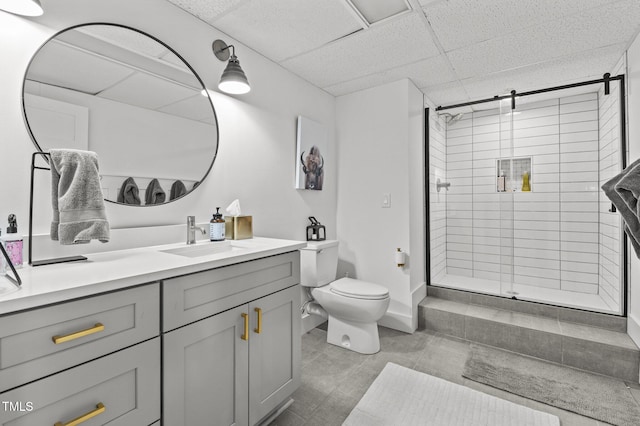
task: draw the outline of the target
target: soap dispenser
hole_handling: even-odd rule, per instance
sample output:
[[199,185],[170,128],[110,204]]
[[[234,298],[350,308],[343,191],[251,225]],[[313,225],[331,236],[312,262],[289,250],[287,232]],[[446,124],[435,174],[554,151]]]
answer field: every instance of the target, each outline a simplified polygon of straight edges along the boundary
[[505,175],[503,170],[500,170],[500,173],[497,179],[497,192],[505,192],[506,190],[506,180]]
[[[22,267],[23,261],[23,238],[18,234],[17,221],[15,214],[10,214],[8,218],[9,225],[7,228],[7,233],[0,237],[0,241],[5,249],[13,266],[16,268]],[[6,270],[7,265],[4,264],[5,260],[3,259],[2,271]]]
[[219,211],[220,207],[216,207],[216,213],[214,213],[212,218],[210,222],[210,241],[225,241],[225,221],[222,214]]

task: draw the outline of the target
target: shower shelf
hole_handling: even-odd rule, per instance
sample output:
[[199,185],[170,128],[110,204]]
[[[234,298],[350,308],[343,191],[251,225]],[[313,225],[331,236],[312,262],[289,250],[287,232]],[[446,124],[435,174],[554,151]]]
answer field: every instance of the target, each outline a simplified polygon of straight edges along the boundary
[[[496,192],[532,192],[533,187],[532,183],[532,157],[513,157],[509,158],[504,158],[496,159],[496,171],[495,176],[499,177],[502,170],[505,176],[505,191],[498,191],[496,184]],[[522,176],[524,172],[529,172],[530,191],[522,191]],[[511,180],[510,176],[514,176],[513,183]]]

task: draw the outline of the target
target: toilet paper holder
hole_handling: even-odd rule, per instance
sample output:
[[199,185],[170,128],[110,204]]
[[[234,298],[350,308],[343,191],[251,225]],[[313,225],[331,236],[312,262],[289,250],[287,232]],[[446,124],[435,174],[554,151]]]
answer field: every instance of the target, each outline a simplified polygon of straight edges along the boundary
[[402,268],[405,266],[406,262],[406,253],[401,250],[401,248],[397,248],[397,250],[395,254],[395,259],[397,266],[397,267]]

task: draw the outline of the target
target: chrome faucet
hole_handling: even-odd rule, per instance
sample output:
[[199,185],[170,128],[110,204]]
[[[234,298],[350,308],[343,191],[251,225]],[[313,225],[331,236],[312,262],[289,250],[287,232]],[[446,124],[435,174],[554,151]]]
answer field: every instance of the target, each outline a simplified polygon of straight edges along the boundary
[[196,242],[196,238],[195,233],[196,229],[198,229],[202,231],[203,235],[206,235],[207,231],[203,228],[195,225],[195,216],[187,216],[187,244],[195,244]]

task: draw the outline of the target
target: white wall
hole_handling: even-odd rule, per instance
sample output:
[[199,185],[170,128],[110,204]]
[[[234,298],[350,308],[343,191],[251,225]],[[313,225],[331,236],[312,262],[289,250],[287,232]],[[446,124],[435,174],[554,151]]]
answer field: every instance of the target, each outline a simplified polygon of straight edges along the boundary
[[[628,165],[640,157],[640,122],[636,117],[640,116],[640,37],[637,37],[627,52],[627,71],[626,75],[627,91],[627,120],[628,132],[627,136],[628,158]],[[630,270],[628,280],[628,324],[627,329],[628,333],[638,346],[640,346],[640,259],[637,258],[632,247],[628,245],[628,260]]]
[[[338,276],[348,273],[352,277],[384,285],[390,290],[391,302],[387,313],[380,323],[401,330],[412,332],[417,326],[417,314],[414,299],[421,298],[417,295],[424,290],[424,213],[423,205],[424,163],[422,121],[423,97],[408,79],[336,98],[338,178],[337,227],[340,242]],[[397,268],[394,258],[397,247],[409,254],[410,260],[405,268]],[[390,194],[390,208],[381,208],[384,193]]]
[[[117,228],[184,223],[186,215],[196,215],[198,222],[208,222],[216,206],[225,206],[238,197],[245,213],[253,215],[254,233],[258,235],[303,240],[308,216],[313,215],[326,225],[329,238],[335,238],[336,230],[335,98],[297,77],[227,36],[165,1],[151,0],[126,1],[68,0],[63,2],[47,2],[45,15],[38,18],[24,18],[0,11],[0,55],[3,65],[0,69],[0,135],[0,176],[4,184],[0,186],[0,227],[5,228],[5,219],[9,213],[17,213],[20,233],[27,234],[29,171],[30,156],[34,149],[23,121],[21,99],[24,74],[32,55],[50,37],[64,28],[87,22],[111,22],[135,27],[165,42],[183,56],[199,74],[209,89],[217,90],[217,82],[226,64],[217,60],[211,50],[211,42],[219,37],[233,44],[252,85],[252,91],[246,95],[235,97],[213,92],[213,100],[220,126],[220,145],[217,159],[209,176],[191,195],[172,203],[155,207],[130,207],[108,204],[107,213],[112,227]],[[296,132],[296,117],[301,114],[327,126],[330,137],[324,191],[300,191],[294,189]],[[45,195],[37,200],[36,209],[49,209],[49,201]],[[49,223],[37,223],[37,232],[47,232]],[[37,179],[49,179],[44,171]]]

